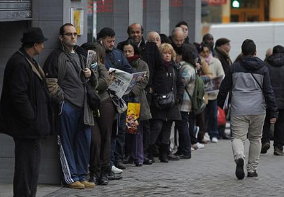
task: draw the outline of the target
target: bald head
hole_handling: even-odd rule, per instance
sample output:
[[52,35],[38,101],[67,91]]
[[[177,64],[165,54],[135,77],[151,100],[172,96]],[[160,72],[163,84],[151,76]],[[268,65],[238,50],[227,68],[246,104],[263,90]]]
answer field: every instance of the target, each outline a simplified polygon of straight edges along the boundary
[[141,42],[142,38],[143,31],[143,27],[139,24],[138,23],[135,23],[131,24],[128,28],[127,32],[130,38],[137,44]]
[[157,43],[155,44],[159,47],[161,44],[161,40],[160,36],[157,32],[153,31],[152,31],[148,33],[147,40],[148,42],[152,42]]
[[172,40],[177,47],[181,47],[184,42],[185,36],[183,29],[181,27],[177,27],[173,29],[172,34]]

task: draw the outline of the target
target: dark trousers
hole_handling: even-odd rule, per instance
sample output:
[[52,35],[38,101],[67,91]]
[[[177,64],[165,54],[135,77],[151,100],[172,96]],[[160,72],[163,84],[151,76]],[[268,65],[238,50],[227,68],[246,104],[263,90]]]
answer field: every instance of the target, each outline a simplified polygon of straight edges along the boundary
[[150,127],[150,120],[146,120],[144,121],[143,122],[143,145],[144,153],[144,157],[148,157],[148,150],[150,143],[151,132]]
[[107,99],[107,100],[103,101],[100,106],[100,117],[96,119],[95,124],[95,125],[91,127],[91,140],[90,159],[90,163],[89,170],[91,174],[97,176],[95,177],[100,177],[101,173],[106,174],[110,173],[110,156],[111,152],[110,150],[111,144],[112,124],[114,120],[114,117],[116,112],[113,104],[111,100]]
[[[276,122],[274,126],[274,147],[276,147],[281,150],[283,150],[284,140],[284,110],[282,109],[278,109],[279,112],[277,121]],[[267,142],[269,143],[270,141],[270,114],[268,110],[267,111],[266,116],[263,128],[263,135],[261,140],[263,144]]]
[[14,138],[15,146],[15,165],[14,174],[13,187],[14,197],[35,197],[36,195],[40,164],[41,156],[41,143],[40,139],[30,139]]
[[207,131],[211,138],[215,137],[218,138],[218,123],[217,116],[218,110],[217,99],[215,100],[209,100],[206,108],[207,112],[206,119],[207,117]]
[[190,136],[191,144],[196,144],[198,142],[195,134],[195,114],[192,112],[190,112],[188,117],[189,127],[189,132]]
[[188,155],[191,154],[191,141],[190,139],[191,137],[189,133],[189,122],[188,124],[189,113],[187,112],[181,112],[181,114],[182,120],[178,121],[176,121],[176,127],[179,133],[179,144],[178,151],[182,154]]
[[203,112],[197,115],[196,116],[196,124],[199,128],[198,138],[198,142],[202,142],[206,131],[207,130],[206,126],[205,122],[206,124],[206,112],[205,112],[206,110],[203,111]]
[[88,169],[90,153],[91,131],[90,127],[84,124],[84,114],[83,110],[76,109],[69,104],[65,102],[63,106],[62,113],[59,118],[60,122],[60,127],[59,138],[58,142],[60,147],[60,159],[65,183],[70,184],[76,181],[85,181],[88,173]]
[[138,128],[138,132],[136,134],[132,134],[126,133],[125,148],[127,153],[133,158],[135,163],[142,164],[143,164],[144,159],[143,146],[143,128],[144,121],[140,121],[139,124]]
[[162,144],[169,144],[169,141],[171,133],[171,128],[173,121],[171,120],[168,121],[156,119],[152,119],[151,127],[151,138],[150,145],[154,145],[159,137],[159,142]]

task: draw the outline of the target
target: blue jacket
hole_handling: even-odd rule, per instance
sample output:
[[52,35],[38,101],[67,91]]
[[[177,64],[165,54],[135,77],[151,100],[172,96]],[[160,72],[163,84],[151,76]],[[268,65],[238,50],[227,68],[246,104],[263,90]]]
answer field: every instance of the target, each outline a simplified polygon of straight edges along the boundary
[[133,71],[132,67],[131,67],[123,53],[119,50],[115,48],[111,51],[106,51],[106,54],[105,65],[108,71],[110,67],[111,68],[114,68],[119,69],[126,72],[131,73],[133,73]]

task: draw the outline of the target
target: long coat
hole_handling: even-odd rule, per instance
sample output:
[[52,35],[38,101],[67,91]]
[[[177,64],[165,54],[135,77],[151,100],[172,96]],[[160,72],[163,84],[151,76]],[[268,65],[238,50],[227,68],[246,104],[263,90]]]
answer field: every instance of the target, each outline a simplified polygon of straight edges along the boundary
[[172,108],[166,109],[160,109],[155,106],[155,102],[151,102],[151,109],[152,117],[153,119],[170,120],[181,120],[181,117],[180,112],[178,106],[182,101],[184,92],[184,86],[180,76],[179,77],[178,72],[176,68],[172,62],[172,66],[168,66],[168,70],[164,64],[163,65],[155,75],[155,78],[153,78],[153,89],[154,93],[158,93],[162,94],[170,92],[173,89],[177,103]]
[[[51,118],[52,118],[50,99],[43,72],[35,60],[28,55],[22,47],[18,52],[14,53],[10,59],[9,59],[4,72],[4,76],[3,87],[0,106],[0,125],[3,127],[2,132],[17,138],[38,138],[52,134]],[[31,65],[28,60],[34,64],[35,65]]]
[[147,99],[146,100],[145,90],[144,90],[148,83],[149,77],[149,70],[148,66],[146,62],[140,59],[133,60],[135,61],[130,62],[130,64],[135,72],[141,72],[146,71],[146,77],[143,78],[145,79],[141,81],[136,84],[133,88],[131,92],[135,95],[134,99],[138,98],[137,99],[140,104],[140,120],[146,120],[151,119],[152,116],[151,115],[150,110]]

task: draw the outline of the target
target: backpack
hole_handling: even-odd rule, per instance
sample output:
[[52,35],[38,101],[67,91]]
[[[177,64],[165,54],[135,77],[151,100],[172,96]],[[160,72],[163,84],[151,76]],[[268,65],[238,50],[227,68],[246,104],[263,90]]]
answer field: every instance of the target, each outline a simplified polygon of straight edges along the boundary
[[[196,77],[195,80],[195,85],[193,93],[193,95],[191,96],[185,86],[185,89],[191,101],[192,105],[192,110],[194,113],[195,114],[199,114],[203,112],[206,106],[205,99],[204,101],[205,90],[204,83],[200,76],[195,72]],[[181,67],[186,64],[187,63],[183,63],[181,66]],[[189,65],[191,66],[195,69],[190,63]]]

